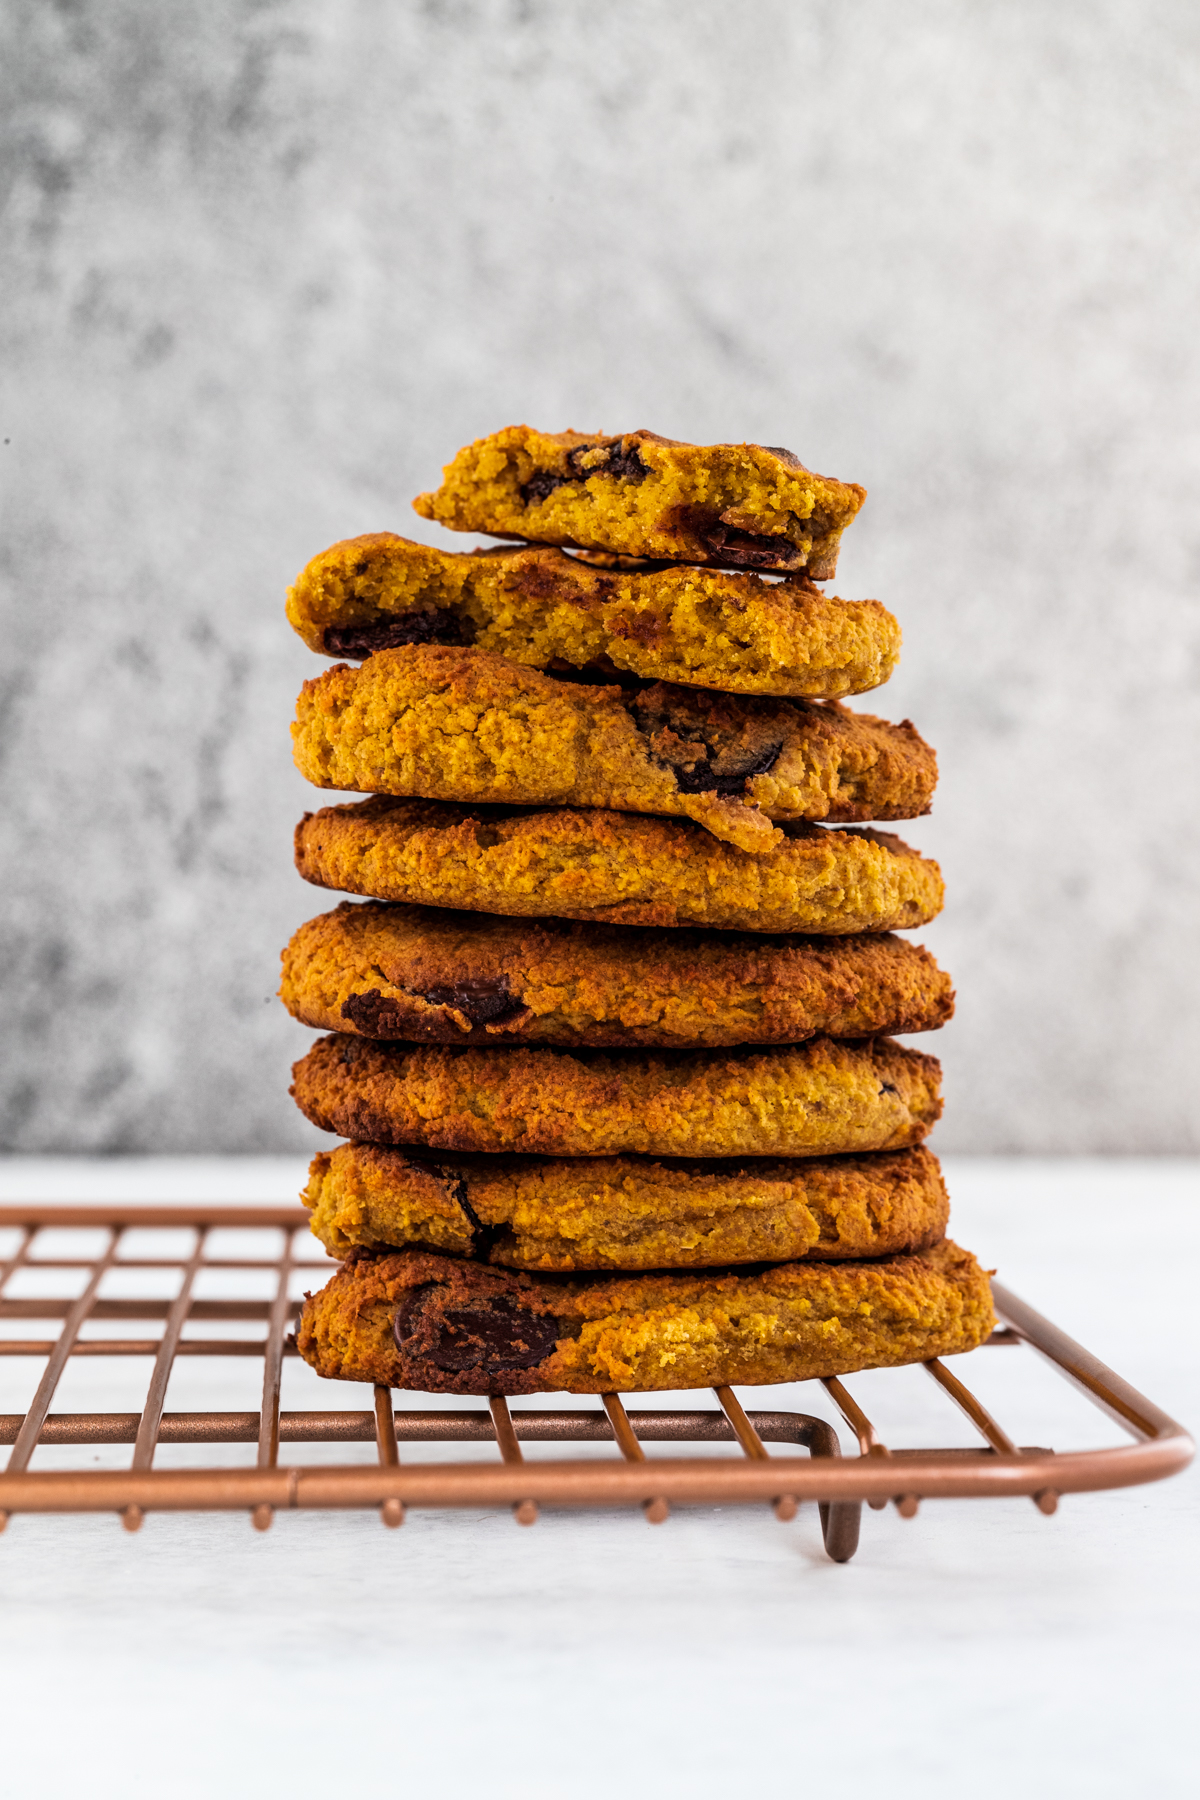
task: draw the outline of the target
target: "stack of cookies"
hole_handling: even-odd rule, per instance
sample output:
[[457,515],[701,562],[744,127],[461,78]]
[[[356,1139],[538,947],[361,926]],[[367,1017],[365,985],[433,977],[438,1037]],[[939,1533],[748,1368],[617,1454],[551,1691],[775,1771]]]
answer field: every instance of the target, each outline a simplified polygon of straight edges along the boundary
[[449,552],[384,533],[337,544],[304,569],[289,597],[289,620],[313,651],[345,659],[304,685],[293,730],[297,765],[315,785],[371,797],[306,815],[296,831],[297,868],[312,884],[357,896],[303,925],[285,951],[282,998],[297,1020],[328,1032],[295,1067],[294,1098],[312,1123],[349,1141],[315,1158],[304,1199],[339,1271],[305,1306],[296,1339],[322,1375],[455,1394],[604,1393],[783,1382],[921,1360],[974,1347],[993,1324],[987,1278],[946,1236],[947,1194],[925,1138],[940,1113],[938,1063],[892,1037],[939,1028],[953,1010],[950,983],[925,950],[893,933],[929,922],[943,903],[938,866],[869,824],[928,812],[936,758],[916,732],[840,704],[888,679],[898,657],[899,627],[882,605],[822,593],[864,490],[811,473],[788,451],[751,445],[691,446],[639,431],[616,437],[510,428],[463,449],[415,510],[453,529],[517,541],[516,546]]

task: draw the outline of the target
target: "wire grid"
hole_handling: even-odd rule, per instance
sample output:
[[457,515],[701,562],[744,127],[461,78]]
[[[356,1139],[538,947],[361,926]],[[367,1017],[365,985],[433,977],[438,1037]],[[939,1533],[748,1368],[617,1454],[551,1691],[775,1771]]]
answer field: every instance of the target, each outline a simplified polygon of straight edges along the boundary
[[[890,1449],[841,1379],[822,1383],[857,1442],[859,1455],[845,1459],[829,1422],[806,1413],[746,1411],[728,1387],[714,1389],[720,1410],[628,1412],[617,1393],[601,1394],[602,1409],[510,1411],[503,1396],[490,1396],[487,1409],[395,1412],[390,1389],[376,1386],[371,1411],[280,1411],[282,1361],[297,1354],[291,1330],[301,1303],[288,1295],[293,1270],[322,1267],[297,1258],[297,1232],[307,1234],[308,1214],[297,1206],[211,1205],[198,1206],[24,1205],[0,1207],[0,1226],[20,1229],[18,1247],[0,1266],[0,1320],[62,1320],[57,1337],[43,1341],[0,1337],[0,1355],[43,1358],[45,1367],[26,1413],[0,1416],[0,1443],[13,1446],[0,1481],[0,1530],[13,1512],[115,1511],[135,1531],[148,1510],[247,1510],[256,1528],[268,1529],[278,1509],[374,1507],[387,1527],[402,1524],[406,1507],[510,1507],[519,1524],[533,1524],[541,1505],[637,1505],[652,1524],[664,1521],[673,1504],[769,1504],[781,1520],[793,1517],[801,1500],[818,1501],[826,1550],[835,1561],[847,1561],[858,1545],[862,1503],[912,1517],[925,1497],[1028,1495],[1045,1514],[1055,1511],[1059,1495],[1161,1479],[1187,1465],[1194,1448],[1183,1428],[1004,1287],[992,1284],[1000,1325],[989,1346],[1032,1346],[1128,1432],[1133,1444],[1067,1453],[1017,1444],[958,1376],[936,1358],[924,1365],[945,1396],[968,1418],[983,1442],[977,1449]],[[261,1358],[263,1375],[260,1411],[166,1413],[164,1400],[177,1358],[212,1356]],[[141,1412],[51,1413],[51,1405],[70,1358],[153,1357],[151,1374]],[[128,1470],[31,1470],[38,1445],[128,1444],[134,1448]],[[154,1469],[159,1444],[257,1444],[255,1468]],[[375,1442],[377,1465],[280,1467],[281,1444]],[[179,1288],[172,1300],[101,1298],[100,1289],[111,1270],[177,1271]],[[270,1299],[198,1298],[193,1291],[202,1271],[266,1271],[273,1289]],[[207,1257],[208,1234],[215,1228],[242,1232],[281,1229],[282,1249],[274,1256]],[[10,1278],[29,1268],[82,1272],[86,1281],[78,1296],[8,1297]],[[493,1441],[499,1462],[424,1463],[400,1458],[400,1444]],[[126,1232],[138,1228],[192,1228],[194,1247],[182,1256],[122,1256]],[[108,1242],[97,1256],[36,1256],[42,1231],[80,1226],[105,1230]],[[525,1461],[521,1442],[607,1442],[620,1453],[608,1459]],[[736,1444],[740,1456],[646,1458],[643,1443]],[[140,1338],[85,1338],[83,1328],[91,1322],[160,1322],[159,1335]],[[189,1323],[265,1324],[263,1337],[188,1336]],[[808,1449],[808,1457],[770,1455],[767,1442]]]

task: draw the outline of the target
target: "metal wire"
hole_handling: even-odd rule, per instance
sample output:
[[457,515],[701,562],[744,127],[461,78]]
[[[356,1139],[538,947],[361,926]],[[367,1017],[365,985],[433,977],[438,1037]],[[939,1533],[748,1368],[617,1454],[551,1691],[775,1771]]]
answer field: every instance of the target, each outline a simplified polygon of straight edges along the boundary
[[[855,1552],[862,1501],[913,1516],[921,1499],[949,1495],[1026,1494],[1046,1513],[1054,1510],[1059,1494],[1162,1478],[1187,1464],[1193,1447],[1180,1425],[997,1283],[992,1288],[1003,1320],[991,1343],[1031,1346],[1137,1440],[1133,1445],[1064,1454],[1020,1446],[960,1378],[936,1358],[925,1364],[933,1380],[983,1437],[984,1448],[900,1451],[889,1448],[841,1377],[822,1383],[857,1442],[858,1456],[842,1458],[836,1434],[825,1420],[805,1413],[748,1412],[728,1386],[715,1389],[721,1411],[627,1411],[619,1394],[599,1395],[603,1409],[511,1410],[503,1397],[491,1396],[486,1409],[394,1413],[390,1390],[375,1388],[373,1411],[281,1411],[282,1362],[296,1351],[287,1331],[297,1309],[288,1292],[306,1212],[293,1206],[192,1206],[0,1207],[0,1225],[20,1228],[18,1245],[0,1267],[0,1320],[62,1320],[57,1338],[0,1338],[0,1355],[41,1356],[46,1364],[28,1412],[0,1417],[0,1443],[13,1446],[0,1482],[0,1528],[14,1511],[114,1511],[134,1530],[151,1509],[241,1508],[264,1530],[280,1508],[375,1506],[385,1526],[400,1526],[408,1506],[509,1506],[520,1524],[533,1524],[542,1505],[638,1505],[653,1524],[667,1519],[672,1503],[769,1504],[787,1520],[803,1499],[819,1501],[827,1551],[842,1562]],[[263,1360],[260,1412],[167,1413],[164,1409],[172,1372],[179,1357],[232,1355]],[[70,1358],[148,1356],[153,1364],[141,1412],[51,1413],[50,1406]],[[156,1448],[163,1443],[256,1443],[256,1467],[156,1470]],[[31,1466],[38,1445],[133,1444],[128,1470],[44,1470]],[[281,1444],[374,1441],[377,1465],[279,1467]],[[173,1301],[100,1298],[104,1278],[114,1269],[177,1270],[181,1281]],[[193,1298],[199,1272],[267,1270],[275,1276],[272,1299]],[[132,1226],[191,1226],[196,1234],[192,1250],[175,1258],[122,1256],[124,1233]],[[216,1226],[241,1230],[277,1227],[284,1237],[277,1257],[207,1257],[209,1231]],[[424,1441],[493,1442],[500,1454],[496,1463],[429,1463],[402,1459],[399,1445]],[[36,1255],[45,1228],[83,1225],[105,1227],[108,1241],[97,1256]],[[12,1278],[30,1268],[84,1272],[79,1296],[11,1297]],[[528,1462],[524,1441],[610,1443],[619,1457]],[[725,1444],[740,1449],[739,1457],[646,1456],[647,1442]],[[163,1321],[158,1337],[117,1339],[82,1335],[90,1322]],[[266,1333],[259,1339],[188,1336],[189,1325],[262,1321]],[[766,1444],[782,1445],[792,1453],[773,1457]]]

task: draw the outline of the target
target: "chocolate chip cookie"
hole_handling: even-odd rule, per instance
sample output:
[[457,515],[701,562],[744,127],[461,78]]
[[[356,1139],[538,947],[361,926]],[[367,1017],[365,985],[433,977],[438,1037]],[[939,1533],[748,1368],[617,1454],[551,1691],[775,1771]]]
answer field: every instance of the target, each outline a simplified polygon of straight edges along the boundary
[[322,1038],[294,1068],[293,1098],[314,1125],[354,1140],[466,1151],[530,1152],[561,1156],[636,1154],[685,1157],[806,1156],[904,1148],[922,1141],[942,1112],[937,1060],[883,1038],[856,1042],[818,1038],[788,1049],[648,1052],[390,1045],[341,1034]]
[[347,1144],[314,1158],[304,1195],[314,1235],[339,1259],[357,1247],[422,1247],[510,1268],[538,1271],[643,1270],[819,1259],[874,1258],[927,1248],[944,1237],[949,1204],[937,1161],[925,1147],[860,1156],[742,1162],[655,1160],[633,1156],[562,1158],[492,1155],[430,1155],[372,1144]]
[[283,953],[282,999],[293,1016],[309,1026],[372,1038],[451,1043],[539,1043],[564,1046],[700,1048],[802,1041],[815,1035],[854,1038],[937,1029],[953,1014],[952,984],[927,951],[889,934],[826,938],[637,929],[549,920],[534,923],[427,907],[345,902],[299,928]]
[[903,929],[928,923],[942,909],[943,883],[937,864],[919,855],[894,835],[870,830],[830,830],[811,824],[785,824],[781,846],[762,856],[739,850],[690,822],[596,810],[533,810],[456,806],[430,801],[377,798],[304,815],[295,832],[295,859],[301,875],[316,885],[370,897],[507,915],[542,916],[644,926],[696,926],[753,931],[845,934]]
[[989,1336],[994,1320],[988,1279],[971,1255],[944,1239],[928,1251],[866,1263],[790,1262],[753,1272],[660,1273],[582,1278],[515,1273],[426,1252],[354,1252],[321,1292],[307,1299],[296,1331],[299,1352],[321,1376],[452,1394],[600,1393],[675,1390],[728,1384],[761,1385],[840,1375],[871,1367],[908,1364],[972,1349]]
[[928,811],[936,777],[936,758],[908,720],[899,726],[845,709],[840,703],[751,698],[658,684],[634,690],[569,682],[485,651],[417,645],[376,653],[358,669],[342,664],[303,684],[292,731],[296,766],[318,787],[465,802],[589,806],[692,818],[717,836],[752,852],[784,842],[770,822],[820,819],[851,822],[915,817]]
[[893,616],[876,600],[850,601],[824,595],[801,573],[780,580],[749,573],[664,564],[600,567],[551,547],[498,548],[456,553],[418,544],[391,533],[378,533],[338,543],[309,562],[288,594],[288,619],[312,650],[352,660],[410,643],[473,645],[533,667],[594,670],[731,692],[831,699],[866,691],[887,681],[899,660],[900,630]]
[[442,487],[413,501],[418,514],[456,530],[695,564],[770,570],[805,570],[816,580],[835,573],[840,536],[866,498],[863,487],[811,473],[790,450],[753,444],[691,445],[639,430],[617,436],[574,432],[546,433],[515,425],[465,447],[445,469]]

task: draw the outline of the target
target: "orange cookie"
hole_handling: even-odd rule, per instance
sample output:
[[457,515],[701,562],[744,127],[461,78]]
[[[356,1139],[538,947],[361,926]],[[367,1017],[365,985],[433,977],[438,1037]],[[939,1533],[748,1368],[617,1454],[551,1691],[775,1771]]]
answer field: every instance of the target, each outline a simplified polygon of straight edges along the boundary
[[712,1272],[577,1278],[518,1274],[426,1252],[354,1253],[321,1292],[308,1298],[296,1332],[299,1352],[322,1376],[439,1393],[486,1394],[643,1392],[725,1385],[763,1385],[839,1375],[871,1367],[908,1364],[969,1350],[989,1336],[994,1320],[988,1279],[971,1255],[945,1240],[920,1254],[863,1263],[784,1263],[754,1273]]
[[374,1038],[447,1043],[539,1043],[564,1047],[706,1047],[799,1042],[816,1035],[854,1038],[937,1029],[954,1011],[951,983],[926,950],[887,933],[827,938],[586,925],[555,919],[532,921],[401,904],[345,902],[300,927],[283,953],[282,999],[294,1017],[311,1026]]
[[322,1038],[294,1068],[293,1096],[306,1117],[321,1128],[355,1140],[467,1151],[514,1151],[566,1156],[636,1154],[687,1157],[803,1156],[904,1148],[922,1141],[941,1115],[940,1070],[937,1060],[883,1038],[856,1042],[817,1038],[790,1049],[656,1052],[398,1046],[345,1035]]
[[844,934],[887,931],[927,924],[942,907],[943,885],[939,868],[893,835],[869,829],[831,830],[808,824],[785,825],[782,845],[762,855],[740,850],[690,822],[596,810],[488,808],[380,798],[305,815],[296,830],[296,864],[301,874],[316,885],[382,899],[508,915],[547,916],[639,926],[698,926],[775,933]]

